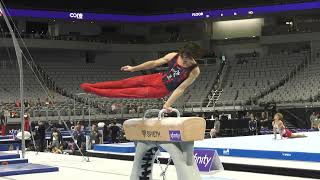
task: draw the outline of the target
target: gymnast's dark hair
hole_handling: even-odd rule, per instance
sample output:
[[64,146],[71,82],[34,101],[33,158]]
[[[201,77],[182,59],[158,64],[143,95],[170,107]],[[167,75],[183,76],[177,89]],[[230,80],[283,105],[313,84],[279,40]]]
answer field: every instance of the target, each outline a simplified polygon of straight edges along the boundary
[[200,45],[196,43],[192,42],[190,42],[186,44],[179,50],[179,54],[182,56],[184,56],[190,58],[195,58],[193,59],[200,58],[202,55],[202,49]]

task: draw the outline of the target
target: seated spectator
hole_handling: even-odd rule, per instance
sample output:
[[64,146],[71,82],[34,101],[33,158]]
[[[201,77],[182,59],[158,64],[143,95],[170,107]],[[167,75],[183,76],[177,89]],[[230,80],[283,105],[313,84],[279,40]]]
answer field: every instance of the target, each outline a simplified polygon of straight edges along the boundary
[[144,108],[142,104],[142,103],[138,105],[137,108],[137,113],[143,113],[144,112]]
[[62,154],[63,150],[63,145],[61,145],[63,144],[59,145],[59,147],[53,147],[51,152],[55,154]]
[[21,103],[20,100],[16,100],[15,103],[15,107],[21,107]]
[[45,105],[48,107],[50,103],[49,98],[46,98]]
[[132,105],[130,105],[129,110],[129,114],[133,114],[136,113],[135,107]]
[[36,103],[36,106],[39,107],[42,105],[41,102],[40,98],[39,97]]
[[25,100],[24,103],[24,107],[30,107],[29,104],[28,100]]

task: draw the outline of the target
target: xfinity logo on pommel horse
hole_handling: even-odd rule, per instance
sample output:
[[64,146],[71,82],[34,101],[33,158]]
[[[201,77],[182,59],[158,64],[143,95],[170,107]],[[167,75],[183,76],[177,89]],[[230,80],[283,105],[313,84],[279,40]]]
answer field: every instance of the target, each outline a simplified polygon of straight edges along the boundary
[[146,137],[151,138],[149,137],[156,138],[161,136],[159,135],[161,135],[159,131],[152,131],[142,130],[142,133],[144,137]]

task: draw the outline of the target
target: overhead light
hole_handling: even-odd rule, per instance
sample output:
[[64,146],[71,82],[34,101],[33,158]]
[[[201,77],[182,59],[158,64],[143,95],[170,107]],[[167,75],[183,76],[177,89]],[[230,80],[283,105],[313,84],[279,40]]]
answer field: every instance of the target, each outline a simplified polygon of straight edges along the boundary
[[222,12],[220,15],[221,17],[225,15],[223,14]]
[[252,11],[248,11],[248,15],[249,14],[251,15],[255,13]]
[[252,36],[254,38],[257,36]]
[[237,14],[237,12],[232,13],[236,16]]
[[92,24],[95,22],[91,21],[91,25]]
[[210,16],[211,15],[206,15],[206,18],[209,18]]
[[71,21],[74,23],[76,21]]
[[225,40],[229,39],[227,38],[226,36]]

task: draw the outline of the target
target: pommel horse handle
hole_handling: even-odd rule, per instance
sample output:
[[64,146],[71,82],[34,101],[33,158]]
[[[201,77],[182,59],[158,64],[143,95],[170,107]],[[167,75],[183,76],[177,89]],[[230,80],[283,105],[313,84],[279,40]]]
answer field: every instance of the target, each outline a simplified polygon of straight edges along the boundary
[[[164,114],[167,110],[166,109],[162,109],[159,113],[158,115],[158,119],[161,120],[161,118],[165,117],[164,116]],[[174,108],[171,110],[177,114],[177,118],[180,118],[180,113],[178,109],[174,109]]]
[[[160,110],[156,109],[149,109],[144,113],[143,120],[147,120],[146,119],[147,114],[152,113],[158,113],[158,119],[161,120],[164,116],[164,112],[165,114],[167,110],[165,109]],[[181,117],[180,113],[178,109],[174,109],[174,108],[171,110],[177,114],[177,118],[180,118]]]

